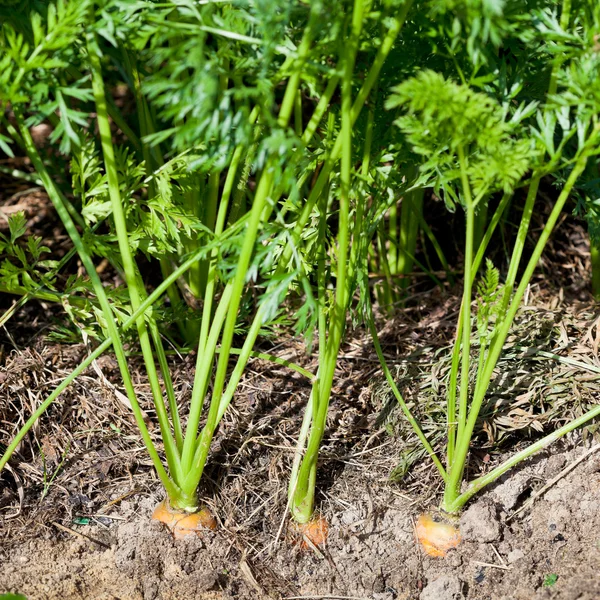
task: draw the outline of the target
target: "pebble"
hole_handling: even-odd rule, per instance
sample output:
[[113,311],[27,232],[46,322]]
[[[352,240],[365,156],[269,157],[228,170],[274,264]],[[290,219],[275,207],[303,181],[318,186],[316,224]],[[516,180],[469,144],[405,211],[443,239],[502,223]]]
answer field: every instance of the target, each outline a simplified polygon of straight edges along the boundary
[[507,556],[507,562],[510,564],[516,563],[525,557],[525,553],[520,549],[515,549],[511,551],[510,551]]

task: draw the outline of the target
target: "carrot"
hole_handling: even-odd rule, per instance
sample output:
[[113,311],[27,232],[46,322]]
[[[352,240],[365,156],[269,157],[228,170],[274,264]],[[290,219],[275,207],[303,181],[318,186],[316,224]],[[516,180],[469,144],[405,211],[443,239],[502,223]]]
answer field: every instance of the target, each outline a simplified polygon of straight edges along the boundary
[[416,526],[416,530],[417,538],[426,553],[431,556],[436,557],[444,557],[449,550],[458,546],[461,540],[460,531],[445,518],[437,514],[435,516],[426,513],[419,516]]
[[217,525],[214,517],[206,507],[194,513],[172,509],[167,500],[164,500],[158,504],[153,513],[152,519],[164,523],[169,529],[176,540],[183,539],[190,536],[200,534],[202,530],[208,529],[215,530]]
[[290,532],[295,536],[301,540],[300,545],[302,549],[308,549],[314,546],[324,546],[327,540],[329,528],[329,524],[325,518],[319,515],[314,515],[307,523],[300,523],[296,521],[292,521],[290,525]]

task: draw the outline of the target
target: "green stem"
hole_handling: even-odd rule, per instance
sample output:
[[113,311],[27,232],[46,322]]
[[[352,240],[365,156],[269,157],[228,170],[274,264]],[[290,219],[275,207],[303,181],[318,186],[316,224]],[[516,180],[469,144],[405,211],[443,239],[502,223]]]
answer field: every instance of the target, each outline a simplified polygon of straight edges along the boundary
[[[368,73],[352,105],[351,119],[354,126],[364,106],[366,100],[376,83],[382,68],[406,19],[409,10],[414,0],[407,0],[398,14],[392,17],[391,22]],[[288,264],[293,252],[294,244],[298,243],[302,233],[311,216],[316,203],[327,183],[332,171],[340,156],[342,149],[342,142],[339,135],[331,152],[324,162],[320,172],[291,234],[293,244],[288,244],[284,250],[280,262],[284,265]]]
[[[316,282],[317,286],[318,338],[319,353],[317,374],[313,379],[311,393],[305,411],[295,450],[288,488],[288,506],[292,507],[298,479],[298,474],[302,461],[305,447],[311,428],[311,424],[316,410],[318,406],[320,381],[319,374],[324,368],[324,362],[325,352],[320,350],[327,347],[327,333],[326,296],[327,290],[326,251],[327,216],[328,194],[324,192],[319,199],[318,204],[319,218],[318,222],[317,263],[317,275]],[[330,115],[330,122],[335,118]],[[309,475],[309,487],[311,478]]]
[[[232,293],[222,335],[221,350],[217,364],[212,396],[214,400],[211,404],[200,444],[205,446],[206,456],[217,424],[218,400],[223,392],[229,358],[229,350],[232,344],[239,306],[241,301],[246,276],[252,255],[263,211],[270,193],[274,173],[268,168],[263,174],[259,183],[250,215],[235,273],[231,286]],[[196,408],[200,405],[201,400],[199,397],[192,405],[185,436],[182,457],[184,470],[188,473],[195,467],[192,463],[196,448],[196,439],[200,413]]]
[[513,298],[503,320],[499,326],[498,334],[494,344],[490,348],[486,363],[481,375],[482,383],[475,391],[469,412],[467,424],[462,434],[457,441],[454,463],[458,466],[450,470],[443,503],[444,510],[452,509],[459,495],[463,471],[470,445],[470,442],[483,401],[493,375],[493,371],[496,365],[523,297],[544,249],[567,200],[578,178],[584,170],[590,153],[597,142],[600,129],[596,128],[590,136],[563,188],[540,236]]
[[[200,333],[198,345],[198,355],[199,359],[203,355],[209,329],[209,325],[212,314],[217,274],[216,267],[218,257],[219,249],[215,246],[210,254],[208,265],[207,282],[205,291]],[[227,215],[238,168],[241,161],[244,149],[242,145],[238,145],[234,151],[222,192],[215,224],[214,229],[215,236],[220,236],[224,230],[227,218]],[[258,116],[258,108],[254,108],[249,118],[250,123],[254,123]]]
[[324,92],[321,96],[312,116],[305,129],[301,139],[305,145],[311,141],[316,131],[318,126],[322,119],[325,112],[329,106],[331,99],[339,83],[339,76],[333,76],[329,81]]
[[445,482],[447,474],[442,464],[407,405],[401,393],[396,385],[392,374],[388,366],[383,353],[375,324],[371,303],[367,295],[365,302],[369,327],[375,348],[380,364],[385,376],[400,407],[421,443],[434,463]]
[[454,502],[446,507],[447,512],[454,513],[458,512],[466,503],[471,498],[484,487],[495,481],[505,473],[524,460],[547,447],[562,437],[600,415],[600,406],[597,406],[582,415],[578,418],[568,423],[519,452],[486,474],[469,482],[466,490],[457,497]]
[[[456,345],[453,352],[450,382],[450,390],[455,390],[458,367],[458,362],[460,359],[461,373],[458,418],[457,445],[461,444],[466,426],[468,407],[470,360],[471,322],[471,304],[473,277],[473,268],[474,216],[474,205],[467,173],[467,164],[463,149],[459,147],[458,152],[461,174],[462,190],[466,216],[466,226],[464,272],[463,295],[459,323],[462,328],[462,347]],[[445,489],[444,502],[448,502],[453,499],[457,492],[454,482],[462,480],[462,474],[464,467],[464,461],[460,463],[460,458],[455,456],[456,448],[448,453],[452,458],[452,462],[448,462],[449,473]],[[454,443],[454,424],[456,420],[454,394],[449,396],[448,407],[448,421],[449,437]]]
[[340,177],[340,206],[338,216],[338,238],[335,301],[330,321],[323,372],[315,388],[313,418],[306,453],[300,466],[291,508],[294,519],[301,523],[307,523],[312,516],[314,503],[316,465],[320,446],[325,428],[326,418],[337,358],[344,330],[349,293],[347,277],[350,236],[349,224],[352,160],[352,78],[360,34],[362,30],[364,5],[363,0],[355,0],[350,35],[341,52],[343,59],[341,121],[341,131],[338,140],[342,145]]
[[[219,336],[226,319],[233,289],[232,284],[228,284],[224,289],[202,347],[198,352],[190,405],[190,410],[186,432],[186,438],[192,435],[191,423],[196,423],[196,431],[197,431],[207,392]],[[188,450],[186,450],[185,439],[182,454],[182,467],[187,476],[192,469],[195,449],[196,433],[194,433],[192,442],[188,442]]]
[[[403,276],[400,282],[402,289],[407,289],[410,279],[406,276],[412,272],[419,228],[419,224],[422,219],[424,188],[418,188],[405,193],[400,206],[400,216],[398,246],[398,253],[396,269],[396,273]],[[410,182],[418,176],[418,169],[413,167],[409,169],[406,176]]]
[[473,277],[472,278],[474,239],[474,206],[467,174],[467,164],[462,147],[459,147],[459,157],[461,172],[462,187],[465,206],[466,224],[464,270],[463,296],[461,307],[462,335],[460,393],[459,397],[458,430],[457,436],[461,440],[467,419],[469,384],[470,362],[471,322],[471,308]]
[[[462,312],[462,304],[460,313],[452,355],[450,377],[449,375],[447,410],[448,432],[447,459],[447,463],[448,469],[453,462],[456,439],[456,395],[457,389],[458,371],[460,363],[460,341],[462,338],[463,329]],[[472,271],[471,275],[473,284],[489,243],[509,203],[512,196],[512,192],[506,192],[503,196],[480,243],[477,253],[473,262]]]
[[[132,83],[136,104],[140,132],[142,140],[156,131],[150,108],[143,94],[141,80],[135,60],[131,60],[128,51],[123,47],[122,52],[125,65]],[[158,355],[159,363],[166,389],[173,425],[176,443],[179,450],[181,449],[182,439],[181,424],[169,370],[165,367],[167,363],[157,326],[151,321],[150,328],[154,346]],[[150,149],[145,143],[140,147],[147,172],[151,173],[165,164],[158,144]],[[176,284],[173,284],[169,289],[167,294],[172,307],[179,306],[183,301]],[[177,326],[183,338],[188,341],[192,338],[194,327],[192,323],[185,323],[178,319]],[[169,256],[163,256],[159,262],[163,280],[172,272],[173,267]],[[151,198],[157,195],[156,186],[152,178],[148,185],[149,194]],[[192,270],[197,269],[199,264],[195,264]],[[110,96],[104,96],[110,102]],[[145,289],[140,291],[145,293]]]
[[[222,399],[230,353],[237,317],[247,273],[260,226],[273,186],[274,173],[272,165],[268,163],[259,180],[249,217],[235,273],[231,284],[231,297],[223,330],[220,355],[218,359],[212,395],[213,400],[210,404],[206,422],[198,442],[197,433],[203,401],[203,397],[196,395],[192,402],[185,435],[182,456],[183,467],[186,474],[184,489],[190,490],[198,485],[213,436],[219,421],[219,409]],[[313,27],[308,27],[305,31],[302,42],[299,47],[295,70],[288,81],[278,119],[278,125],[285,128],[291,116],[303,66],[308,56],[312,37]]]
[[[88,53],[92,76],[92,87],[96,106],[97,120],[102,148],[114,223],[129,296],[133,311],[138,308],[146,292],[139,289],[142,288],[129,242],[126,221],[121,197],[117,166],[113,146],[100,60],[100,52],[93,32],[87,32]],[[182,475],[179,451],[171,430],[168,416],[154,360],[150,338],[144,317],[140,317],[136,325],[146,368],[162,437],[165,447],[165,453],[171,473],[176,481],[181,481]]]
[[[0,472],[25,436],[49,407],[72,382],[113,344],[113,339],[117,339],[117,346],[114,351],[119,361],[119,350],[121,335],[137,322],[138,318],[144,314],[168,289],[170,285],[189,270],[203,255],[202,251],[192,256],[179,267],[153,291],[125,321],[115,338],[110,337],[104,341],[73,371],[61,382],[48,398],[44,400],[19,431],[0,459]],[[160,476],[170,496],[176,496],[178,488],[172,484],[169,488],[163,479],[163,475],[169,481],[156,452],[149,448],[149,452]],[[141,422],[138,422],[144,442],[154,448],[143,419],[143,414],[139,411]],[[136,420],[138,420],[138,409],[137,402],[131,402],[131,397],[129,397]],[[130,379],[128,372],[123,378],[127,388],[127,383]]]
[[144,442],[157,473],[167,492],[171,496],[176,496],[180,491],[178,487],[169,477],[162,464],[144,421],[144,417],[138,402],[129,371],[126,358],[108,299],[92,260],[78,232],[71,216],[59,192],[47,171],[31,137],[29,130],[25,125],[20,111],[15,106],[15,117],[17,121],[20,134],[24,143],[27,153],[43,183],[49,197],[66,229],[89,276],[102,309],[111,340],[114,345],[115,353],[125,388]]

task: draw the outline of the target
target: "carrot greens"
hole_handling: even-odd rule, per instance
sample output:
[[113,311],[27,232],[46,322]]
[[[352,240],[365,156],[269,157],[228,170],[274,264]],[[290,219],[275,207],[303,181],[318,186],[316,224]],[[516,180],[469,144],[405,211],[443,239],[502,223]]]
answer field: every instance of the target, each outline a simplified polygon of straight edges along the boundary
[[[0,320],[3,324],[31,299],[62,303],[75,326],[57,331],[61,340],[92,340],[88,356],[36,409],[0,459],[1,470],[39,417],[96,358],[111,348],[141,436],[172,509],[200,514],[203,477],[217,430],[232,401],[251,357],[290,367],[310,380],[311,387],[291,466],[287,508],[300,526],[316,521],[319,454],[327,439],[329,405],[336,400],[336,371],[349,324],[368,326],[384,373],[403,412],[444,482],[443,510],[457,513],[473,494],[537,450],[600,414],[598,407],[550,433],[504,463],[465,484],[469,456],[483,406],[513,323],[550,237],[572,196],[591,233],[595,294],[598,289],[598,157],[600,153],[600,14],[595,2],[441,0],[237,1],[26,0],[17,8],[0,2],[0,151],[27,164],[13,176],[42,185],[74,247],[58,259],[40,238],[26,236],[27,220],[21,212],[8,216],[7,232],[0,234],[0,291],[22,297]],[[376,317],[410,305],[412,272],[421,271],[444,292],[454,284],[448,256],[458,247],[463,266],[461,302],[445,393],[445,458],[419,426],[417,411],[403,399],[378,339]],[[315,372],[280,357],[264,342],[284,326],[292,327],[317,357]],[[166,345],[197,353],[190,400],[182,403],[172,379],[173,356]],[[509,240],[506,270],[492,251],[494,236],[510,214],[519,216],[517,231]],[[431,222],[429,209],[437,200],[464,218],[459,228],[441,232]],[[550,180],[560,189],[539,232],[533,231],[543,186]],[[142,406],[129,360],[140,355],[151,393],[151,406]],[[78,258],[86,275],[63,276]],[[159,427],[151,434],[144,412],[153,413]],[[48,129],[47,140],[34,135],[38,126]],[[102,273],[99,264],[111,271],[115,287]]]

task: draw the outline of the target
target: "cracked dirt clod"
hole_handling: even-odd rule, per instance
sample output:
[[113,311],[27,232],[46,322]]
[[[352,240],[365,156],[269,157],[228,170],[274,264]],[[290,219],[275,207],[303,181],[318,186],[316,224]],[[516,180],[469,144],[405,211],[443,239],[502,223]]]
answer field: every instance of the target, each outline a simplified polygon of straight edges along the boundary
[[460,527],[462,538],[467,541],[488,542],[492,542],[496,541],[500,538],[501,528],[496,509],[492,503],[480,501],[470,506],[461,517],[460,523]]
[[460,600],[464,598],[462,591],[462,585],[458,577],[447,574],[441,574],[438,578],[427,584],[419,596],[419,600]]
[[519,472],[517,473],[511,473],[508,478],[493,489],[493,493],[504,510],[507,511],[512,510],[517,504],[521,495],[531,486],[532,476],[529,472]]

